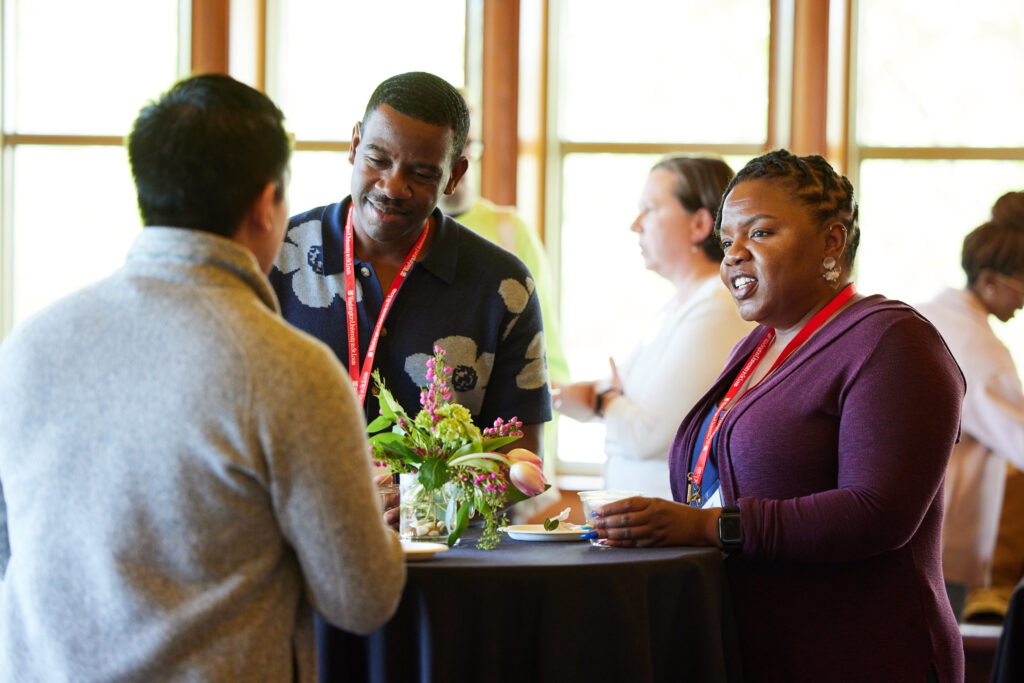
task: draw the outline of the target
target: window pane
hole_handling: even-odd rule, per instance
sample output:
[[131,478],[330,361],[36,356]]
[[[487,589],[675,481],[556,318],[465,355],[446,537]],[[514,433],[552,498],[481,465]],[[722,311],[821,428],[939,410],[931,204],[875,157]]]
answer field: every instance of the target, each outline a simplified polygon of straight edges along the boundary
[[377,0],[365,3],[339,2],[335,0],[291,0],[271,3],[271,16],[268,22],[268,41],[273,47],[267,67],[269,93],[286,114],[288,126],[300,140],[348,140],[353,124],[360,119],[374,87],[389,76],[409,71],[429,71],[458,87],[464,87],[465,0]]
[[176,80],[178,64],[178,0],[99,0],[90,3],[77,0],[7,0],[14,12],[4,17],[14,21],[13,44],[5,46],[11,64],[12,83],[5,83],[9,96],[5,129],[19,133],[125,135],[142,105],[166,89]]
[[291,163],[291,179],[289,190],[290,213],[294,215],[313,208],[340,201],[349,194],[351,172],[352,168],[345,152],[311,152],[293,152]]
[[[1024,189],[1024,162],[980,161],[906,161],[872,160],[862,162],[860,187],[862,242],[857,258],[857,288],[864,293],[879,293],[914,304],[928,300],[944,287],[965,287],[965,277],[959,265],[963,236],[990,218],[992,205],[1004,192]],[[1005,325],[990,317],[995,332],[1011,347],[1019,370],[1024,370],[1024,324],[1019,319]]]
[[564,0],[558,30],[560,138],[572,141],[761,143],[766,139],[770,8],[769,0],[719,0],[715,2],[680,2],[676,0],[639,0],[626,6],[619,0]]
[[1018,65],[1024,64],[1024,4],[1017,0],[936,0],[924,3],[917,0],[864,0],[859,30],[860,54],[857,124],[860,144],[887,146],[1017,146],[1024,144],[1024,128],[1020,124],[1020,113],[1024,108],[1024,79],[1020,78]]
[[[630,231],[630,225],[636,216],[640,192],[649,170],[659,157],[644,155],[591,155],[573,154],[565,157],[563,177],[563,217],[561,239],[562,336],[573,381],[594,380],[609,373],[608,356],[624,357],[635,344],[637,333],[671,294],[671,285],[664,279],[645,269],[635,234]],[[559,421],[559,458],[571,462],[603,462],[604,426],[599,424],[583,424],[564,418]],[[606,273],[607,277],[594,278],[594,273]]]
[[57,147],[19,146],[14,152],[13,319],[16,324],[58,298],[107,275],[122,264],[128,248],[140,229],[136,198],[125,150],[120,147]]

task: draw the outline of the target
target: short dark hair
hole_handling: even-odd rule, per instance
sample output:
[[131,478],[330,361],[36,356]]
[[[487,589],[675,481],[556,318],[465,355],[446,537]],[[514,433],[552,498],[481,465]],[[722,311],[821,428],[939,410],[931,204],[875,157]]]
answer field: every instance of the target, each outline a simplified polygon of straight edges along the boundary
[[228,237],[233,236],[247,212],[268,182],[277,183],[277,199],[284,197],[287,168],[291,152],[289,138],[283,127],[283,114],[271,100],[260,92],[227,76],[208,74],[181,80],[158,99],[148,104],[140,111],[126,142],[143,224],[197,229]]
[[988,269],[1009,276],[1017,276],[1024,271],[1024,192],[1008,192],[999,198],[993,206],[991,219],[969,233],[964,239],[961,260],[961,265],[967,277],[969,287],[975,283],[983,270]]
[[[652,167],[651,172],[658,169],[666,170],[674,174],[677,180],[673,193],[684,209],[691,213],[695,213],[702,208],[708,211],[714,222],[717,216],[723,194],[734,174],[728,164],[720,159],[704,157],[680,157],[665,158]],[[720,240],[713,230],[699,245],[710,260],[720,262],[724,256]]]
[[364,128],[370,115],[383,104],[405,115],[426,123],[449,128],[453,132],[452,150],[450,162],[454,164],[463,153],[470,126],[470,116],[466,102],[456,88],[443,79],[426,72],[408,72],[390,77],[378,85],[371,96],[364,113],[362,123]]
[[[847,239],[845,255],[847,265],[852,267],[860,240],[859,207],[854,196],[853,187],[848,179],[835,171],[828,161],[819,155],[797,156],[785,149],[775,150],[751,160],[736,174],[723,195],[723,201],[737,184],[746,180],[761,179],[777,180],[786,185],[798,201],[811,208],[815,219],[821,222],[834,221],[841,223],[847,230]],[[715,235],[720,237],[721,219],[720,214],[715,223]]]

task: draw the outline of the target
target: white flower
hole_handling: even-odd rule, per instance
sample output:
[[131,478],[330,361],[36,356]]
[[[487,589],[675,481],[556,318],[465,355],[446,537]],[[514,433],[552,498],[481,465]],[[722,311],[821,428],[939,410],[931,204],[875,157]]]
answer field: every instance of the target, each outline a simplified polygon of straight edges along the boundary
[[[300,302],[309,307],[318,308],[328,308],[336,297],[344,299],[344,273],[324,276],[321,220],[311,220],[290,228],[282,245],[275,265],[284,274],[294,274],[292,278],[293,291]],[[362,301],[362,284],[356,279],[356,301]]]
[[499,294],[502,298],[507,308],[513,313],[520,314],[525,310],[534,289],[534,283],[531,278],[527,278],[525,285],[514,279],[509,278],[502,281],[499,286]]
[[[431,346],[440,346],[445,352],[447,365],[453,369],[449,379],[453,392],[452,400],[465,406],[474,415],[479,414],[494,363],[494,354],[484,353],[478,355],[476,342],[467,336],[451,336],[436,340]],[[419,353],[407,357],[405,364],[405,371],[418,388],[427,386],[426,363],[434,355]]]
[[522,389],[537,389],[546,385],[548,380],[545,356],[545,347],[543,331],[538,331],[526,350],[527,364],[517,376],[516,381],[517,386]]
[[516,314],[511,320],[502,334],[502,340],[508,337],[512,329],[518,321],[521,313],[525,311],[535,287],[534,282],[530,277],[526,279],[525,285],[514,279],[508,278],[499,283],[498,293],[509,311]]

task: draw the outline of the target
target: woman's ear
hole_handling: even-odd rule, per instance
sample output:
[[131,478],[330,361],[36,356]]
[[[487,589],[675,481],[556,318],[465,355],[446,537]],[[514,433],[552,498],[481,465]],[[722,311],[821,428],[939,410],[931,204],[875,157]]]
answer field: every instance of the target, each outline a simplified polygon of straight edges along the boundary
[[711,235],[714,225],[714,219],[708,209],[702,207],[693,214],[694,218],[691,237],[694,245],[698,245],[705,241]]
[[834,258],[838,261],[841,261],[847,244],[847,229],[842,223],[834,222],[827,226],[825,237],[825,256],[830,256]]

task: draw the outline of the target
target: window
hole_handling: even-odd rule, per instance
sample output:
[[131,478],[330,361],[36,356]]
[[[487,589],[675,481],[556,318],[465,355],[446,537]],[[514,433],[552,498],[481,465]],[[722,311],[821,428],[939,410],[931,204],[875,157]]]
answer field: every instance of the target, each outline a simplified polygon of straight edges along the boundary
[[104,0],[87,4],[68,0],[7,0],[2,4],[3,44],[3,209],[0,229],[0,334],[57,298],[102,277],[118,267],[140,226],[133,186],[122,141],[141,106],[172,84],[179,72],[179,0]]
[[[863,292],[880,292],[913,304],[928,300],[944,287],[962,288],[966,282],[959,264],[963,236],[989,218],[992,203],[1005,192],[1024,190],[1024,129],[1019,124],[1019,113],[1024,107],[1024,80],[1010,76],[1006,65],[1024,63],[1024,7],[1016,0],[981,0],[967,4],[946,0],[923,5],[913,0],[862,0],[857,7],[855,102],[850,148],[851,176],[861,202],[862,246],[858,256],[858,285]],[[1020,316],[1005,325],[990,317],[995,331],[1012,350],[1019,369],[1024,369],[1024,323]]]
[[[338,201],[348,194],[351,169],[346,157],[353,124],[362,118],[365,106],[376,85],[390,76],[409,71],[430,71],[458,87],[466,87],[466,0],[443,0],[427,3],[410,0],[383,0],[359,5],[328,0],[290,0],[268,3],[267,92],[286,114],[286,125],[296,136],[296,150],[293,156],[290,201],[293,213]],[[429,41],[425,40],[423,26],[431,26]]]

